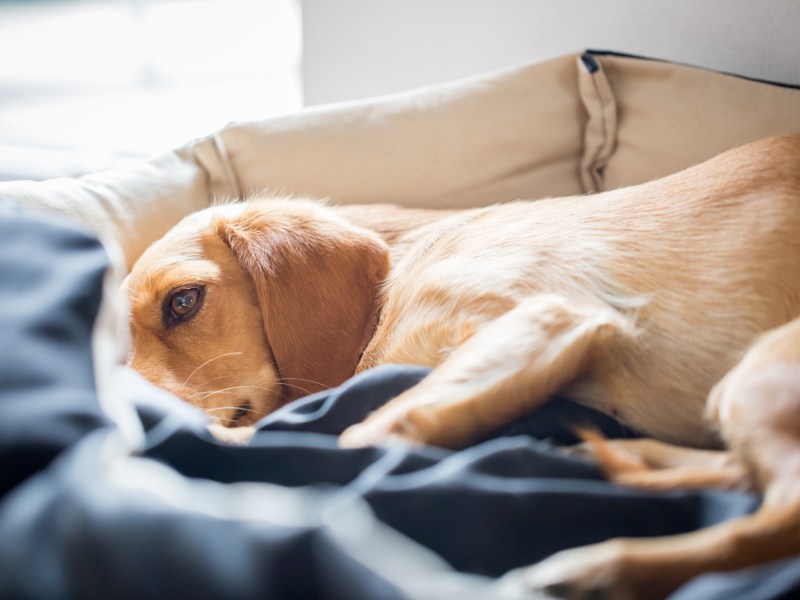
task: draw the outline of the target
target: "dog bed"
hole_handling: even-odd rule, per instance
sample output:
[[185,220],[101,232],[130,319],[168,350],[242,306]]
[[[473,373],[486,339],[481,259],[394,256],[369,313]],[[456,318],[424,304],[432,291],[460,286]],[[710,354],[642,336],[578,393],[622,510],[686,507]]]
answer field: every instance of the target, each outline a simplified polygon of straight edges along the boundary
[[[607,417],[556,398],[534,414],[461,451],[400,447],[338,450],[335,435],[426,375],[420,368],[389,366],[370,371],[333,390],[299,400],[262,420],[250,447],[231,447],[209,436],[200,412],[152,386],[125,367],[126,328],[117,290],[123,274],[146,246],[187,213],[221,199],[269,189],[353,203],[382,202],[445,207],[476,206],[505,200],[584,193],[637,183],[677,170],[739,144],[768,135],[800,131],[800,90],[657,61],[599,52],[587,52],[407,94],[317,109],[262,122],[234,125],[139,166],[74,179],[0,184],[0,512],[0,597],[158,598],[163,597],[479,598],[526,597],[505,575],[562,549],[618,536],[654,536],[690,531],[755,510],[760,499],[745,493],[710,491],[648,493],[609,485],[592,465],[559,452],[555,445],[572,442],[571,424],[593,424],[614,438],[636,435]],[[795,597],[800,594],[800,557],[752,569],[699,577],[671,595],[678,599]]]

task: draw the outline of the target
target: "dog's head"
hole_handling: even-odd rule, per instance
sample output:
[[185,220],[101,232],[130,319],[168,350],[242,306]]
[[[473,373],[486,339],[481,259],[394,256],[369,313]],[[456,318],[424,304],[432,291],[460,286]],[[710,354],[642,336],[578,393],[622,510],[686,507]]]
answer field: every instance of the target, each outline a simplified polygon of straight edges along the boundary
[[132,366],[149,380],[206,411],[220,423],[229,426],[250,424],[288,401],[338,384],[353,374],[361,353],[375,329],[379,286],[388,273],[388,248],[375,234],[347,223],[330,208],[305,200],[259,200],[245,203],[213,207],[187,217],[139,258],[126,282],[131,308]]

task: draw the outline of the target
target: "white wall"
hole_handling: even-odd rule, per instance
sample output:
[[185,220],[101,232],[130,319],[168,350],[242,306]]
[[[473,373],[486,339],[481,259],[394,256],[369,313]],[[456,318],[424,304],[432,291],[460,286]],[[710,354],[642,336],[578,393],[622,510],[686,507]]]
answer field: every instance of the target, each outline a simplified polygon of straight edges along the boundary
[[378,95],[449,80],[519,63],[536,61],[588,48],[607,49],[661,58],[764,79],[800,84],[800,0],[302,0],[304,57],[303,78],[306,105]]

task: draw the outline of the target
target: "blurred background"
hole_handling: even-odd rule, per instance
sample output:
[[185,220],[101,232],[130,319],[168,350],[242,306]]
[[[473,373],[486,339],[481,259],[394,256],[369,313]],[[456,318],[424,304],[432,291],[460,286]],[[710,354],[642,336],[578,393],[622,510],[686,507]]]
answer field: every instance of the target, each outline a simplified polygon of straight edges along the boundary
[[301,30],[298,1],[289,0],[0,0],[0,178],[40,178],[83,173],[164,151],[212,131],[235,119],[252,119],[298,109],[302,103],[300,76]]
[[800,85],[800,0],[608,0],[600,3],[595,0],[0,0],[0,180],[78,175],[160,153],[218,129],[229,122],[274,116],[306,106],[396,92],[522,63],[537,61],[588,47],[620,51],[687,63],[755,78]]

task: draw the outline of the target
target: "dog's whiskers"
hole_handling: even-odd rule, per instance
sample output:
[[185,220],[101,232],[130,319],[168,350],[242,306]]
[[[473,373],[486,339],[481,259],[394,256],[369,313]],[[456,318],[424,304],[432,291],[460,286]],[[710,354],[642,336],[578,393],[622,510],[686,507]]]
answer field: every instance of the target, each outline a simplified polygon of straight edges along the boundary
[[312,392],[306,388],[304,388],[295,384],[288,383],[288,382],[282,379],[281,378],[280,383],[283,385],[299,390],[305,394],[308,395]]
[[137,299],[141,298],[144,294],[141,292],[133,288],[129,287],[126,288],[126,289],[128,293],[132,296]]
[[185,387],[191,378],[202,368],[206,366],[210,363],[216,360],[224,357],[238,355],[242,355],[242,352],[228,352],[216,356],[206,361],[193,370],[183,383],[180,389],[182,391]]
[[303,378],[291,377],[283,377],[279,380],[282,382],[293,381],[299,381],[314,384],[323,388],[324,389],[331,389],[331,386],[325,385],[320,382],[308,379]]
[[[218,376],[205,380],[205,383],[209,383],[217,380],[229,378],[229,375],[225,374]],[[206,393],[206,391],[202,391],[198,393]]]
[[152,294],[153,287],[152,280],[152,269],[148,269],[147,274],[147,282],[148,292],[149,290]]
[[261,390],[267,392],[271,389],[266,387],[261,386],[251,385],[240,385],[238,386],[233,386],[216,390],[209,392],[203,392],[204,395],[199,397],[203,400],[217,394],[227,393],[231,393],[231,390],[235,390],[240,389],[249,388]]

